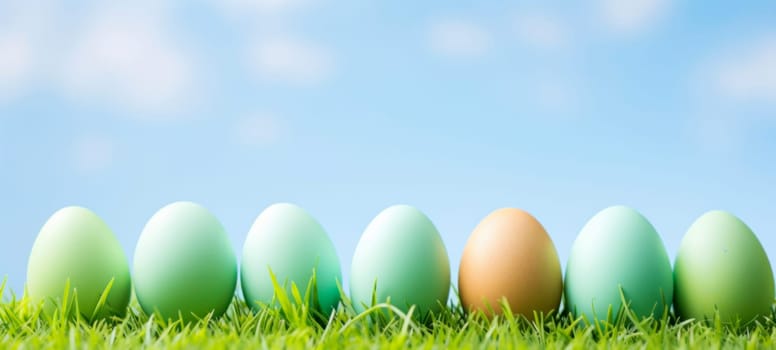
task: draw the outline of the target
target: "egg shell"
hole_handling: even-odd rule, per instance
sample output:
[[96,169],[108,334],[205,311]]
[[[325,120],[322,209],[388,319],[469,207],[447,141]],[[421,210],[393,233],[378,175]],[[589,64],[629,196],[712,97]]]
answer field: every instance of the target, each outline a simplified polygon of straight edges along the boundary
[[567,267],[565,281],[565,307],[576,316],[583,316],[590,322],[596,320],[607,321],[610,308],[613,316],[617,316],[622,306],[621,288],[630,309],[638,318],[650,316],[661,317],[663,313],[672,302],[673,292],[673,282],[671,265],[661,238],[646,218],[633,209],[623,206],[615,206],[604,209],[588,221],[581,231],[573,244]]
[[677,254],[674,271],[676,293],[674,304],[677,314],[682,318],[711,319],[717,309],[722,322],[749,321],[761,316],[770,315],[774,296],[774,277],[768,257],[760,242],[752,231],[742,220],[727,212],[717,210],[705,213],[694,222],[685,234]]
[[473,231],[464,248],[459,270],[459,281],[458,285],[461,299],[466,311],[482,311],[489,315],[502,313],[501,300],[505,298],[512,312],[533,320],[534,312],[547,314],[558,309],[563,291],[561,266],[554,244],[542,225],[532,216],[523,210],[512,208],[503,208],[493,212],[483,219]]
[[[33,245],[29,258],[27,276],[27,289],[30,297],[34,303],[43,302],[45,312],[50,315],[62,302],[68,280],[70,288],[69,295],[75,294],[79,312],[87,319],[108,317],[113,315],[123,316],[129,303],[131,292],[131,279],[127,258],[119,242],[107,224],[90,210],[82,207],[70,206],[61,209],[54,213],[43,226]],[[101,296],[110,283],[110,289],[104,306],[95,312]]]
[[175,202],[164,207],[154,214],[146,224],[138,240],[134,258],[134,273],[136,297],[145,312],[149,314],[156,312],[165,319],[178,319],[179,315],[185,321],[191,321],[204,317],[212,311],[214,317],[218,317],[224,313],[233,298],[237,280],[237,261],[232,246],[222,225],[206,208],[191,202]]
[[279,284],[284,285],[290,294],[292,282],[297,288],[304,295],[315,270],[317,301],[320,309],[328,314],[335,309],[340,299],[338,283],[342,279],[340,264],[334,245],[320,224],[302,208],[288,203],[279,203],[266,208],[257,218],[251,228],[244,243],[241,267],[241,281],[243,293],[248,304],[255,309],[259,309],[259,303],[270,304],[275,293],[269,270],[274,274]]
[[381,303],[390,298],[391,304],[406,312],[412,304],[417,307],[416,315],[424,314],[429,311],[437,312],[447,302],[450,286],[450,269],[448,255],[440,235],[430,219],[417,209],[407,205],[395,205],[384,210],[370,222],[359,241],[353,256],[350,279],[350,287],[352,303],[359,312],[372,304],[373,290],[376,286],[376,302]]

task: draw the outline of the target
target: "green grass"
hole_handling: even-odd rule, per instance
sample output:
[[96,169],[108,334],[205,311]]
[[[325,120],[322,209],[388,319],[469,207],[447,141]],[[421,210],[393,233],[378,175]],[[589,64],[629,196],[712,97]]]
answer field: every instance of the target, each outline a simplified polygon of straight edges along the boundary
[[[377,304],[361,313],[356,313],[346,297],[340,308],[328,318],[316,312],[307,300],[311,299],[310,293],[301,294],[294,288],[288,293],[277,287],[277,306],[264,308],[254,313],[242,300],[235,300],[225,315],[217,319],[205,318],[190,324],[146,315],[134,300],[131,304],[126,316],[89,322],[77,312],[77,306],[67,302],[51,314],[44,313],[38,305],[33,305],[27,297],[15,298],[0,303],[0,348],[132,348],[143,347],[164,349],[189,348],[311,348],[328,349],[351,348],[386,349],[413,348],[436,349],[453,348],[476,349],[527,348],[583,349],[592,348],[610,349],[631,348],[683,348],[698,349],[743,348],[749,349],[776,348],[776,325],[773,314],[759,321],[740,327],[726,326],[718,321],[676,321],[670,316],[659,319],[636,320],[627,310],[615,322],[587,325],[583,320],[574,320],[567,315],[540,316],[533,323],[506,310],[505,315],[490,320],[479,314],[466,314],[459,305],[449,305],[441,314],[419,317],[412,308],[406,314],[390,304]],[[4,288],[4,282],[0,287],[0,296]]]

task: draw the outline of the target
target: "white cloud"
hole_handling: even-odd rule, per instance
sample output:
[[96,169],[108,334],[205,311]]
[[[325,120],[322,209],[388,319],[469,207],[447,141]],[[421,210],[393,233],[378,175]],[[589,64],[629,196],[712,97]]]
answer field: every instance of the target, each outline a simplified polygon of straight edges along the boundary
[[0,1],[0,101],[9,100],[24,94],[42,74],[51,73],[46,63],[55,59],[52,53],[57,52],[55,43],[51,43],[45,34],[52,31],[52,27],[56,24],[59,7],[57,3],[46,0],[31,0],[15,2],[9,1],[4,2]]
[[77,171],[84,174],[92,174],[103,170],[110,166],[114,158],[114,144],[109,138],[97,135],[91,135],[82,138],[76,141],[73,148],[73,156],[74,166]]
[[564,23],[559,19],[548,14],[534,13],[520,15],[515,19],[514,28],[519,40],[525,44],[536,48],[545,49],[555,49],[562,48],[568,45],[569,38],[569,32]]
[[249,63],[258,75],[265,79],[299,85],[313,85],[321,82],[332,75],[335,66],[333,54],[324,47],[289,37],[278,37],[261,40],[249,51]]
[[746,44],[735,50],[731,50],[716,59],[711,65],[711,69],[707,74],[711,75],[713,89],[720,96],[736,102],[749,103],[763,102],[768,103],[776,103],[776,37],[770,37],[751,43]]
[[89,3],[85,11],[71,12],[59,3],[47,0],[33,0],[3,7],[0,3],[0,90],[0,99],[14,97],[27,88],[53,87],[67,97],[90,102],[105,102],[118,105],[133,111],[132,115],[144,117],[154,114],[180,111],[191,99],[191,87],[196,85],[194,81],[194,69],[190,55],[181,49],[167,31],[168,20],[163,6],[155,2],[143,1],[109,7]]
[[726,153],[734,154],[746,147],[753,132],[760,124],[773,125],[776,102],[776,36],[771,34],[733,43],[721,48],[700,64],[691,80],[692,92],[695,96],[696,116],[689,128],[695,135],[700,146],[711,153]]
[[284,131],[278,118],[272,115],[264,114],[258,114],[251,116],[242,118],[237,121],[234,128],[234,134],[237,142],[243,145],[250,146],[267,146],[276,143]]
[[0,33],[0,101],[5,97],[16,95],[28,79],[32,69],[32,46],[30,40],[22,33]]
[[624,34],[633,34],[644,31],[650,28],[660,20],[669,10],[671,0],[598,0],[602,18],[605,24],[613,31]]
[[476,24],[465,20],[457,19],[446,19],[439,20],[432,24],[429,33],[430,47],[436,52],[444,55],[460,57],[474,57],[483,55],[490,49],[491,43],[491,38],[487,31]]
[[65,86],[69,93],[84,99],[103,98],[146,112],[167,112],[176,111],[184,105],[194,83],[193,64],[190,58],[168,34],[158,13],[154,11],[142,11],[138,8],[127,9],[121,8],[114,8],[100,11],[76,40],[76,44],[65,58],[62,70]]

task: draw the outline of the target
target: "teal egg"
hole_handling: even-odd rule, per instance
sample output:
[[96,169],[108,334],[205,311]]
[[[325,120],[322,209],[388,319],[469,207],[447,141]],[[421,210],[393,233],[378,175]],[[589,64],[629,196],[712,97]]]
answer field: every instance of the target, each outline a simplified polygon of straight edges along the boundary
[[[46,313],[50,314],[62,303],[66,288],[69,282],[68,296],[76,296],[69,303],[76,302],[81,315],[87,319],[115,316],[123,316],[129,302],[131,291],[131,281],[128,261],[120,243],[106,223],[90,210],[82,207],[72,206],[61,209],[54,213],[42,227],[34,243],[29,257],[27,275],[27,290],[32,301],[36,303],[42,302]],[[110,285],[103,308],[97,309],[100,298]]]
[[613,206],[603,210],[590,219],[582,229],[573,245],[566,269],[565,284],[565,307],[576,317],[583,316],[590,322],[595,320],[610,321],[607,316],[610,311],[614,317],[620,312],[623,298],[629,305],[630,310],[639,318],[650,316],[661,317],[664,311],[671,305],[673,296],[673,282],[671,265],[661,238],[646,218],[633,209],[623,206]]
[[308,285],[315,272],[316,288],[309,292],[317,294],[317,302],[320,310],[327,313],[335,309],[340,300],[338,282],[342,280],[340,264],[334,245],[321,225],[303,209],[293,204],[281,203],[268,207],[258,216],[250,230],[244,243],[241,267],[241,281],[243,293],[248,304],[255,309],[259,309],[260,303],[267,304],[271,303],[275,292],[269,271],[271,270],[279,284],[284,286],[291,297],[291,286],[293,283],[304,297]]
[[682,241],[675,262],[674,272],[676,295],[674,302],[675,310],[681,318],[710,319],[718,312],[722,322],[750,321],[761,316],[770,315],[774,297],[774,276],[768,257],[760,242],[752,231],[743,221],[731,214],[723,211],[710,211],[698,218],[689,228]]
[[374,290],[377,303],[381,303],[390,299],[391,304],[406,312],[411,305],[415,305],[421,315],[429,311],[437,312],[447,302],[450,286],[450,271],[449,260],[446,249],[439,233],[430,219],[416,208],[405,205],[396,205],[386,209],[373,219],[363,233],[359,241],[352,260],[350,283],[351,298],[354,306],[359,310],[371,305]]
[[144,227],[137,243],[134,259],[134,277],[136,297],[144,311],[149,314],[156,312],[165,319],[176,319],[180,317],[185,321],[192,321],[204,317],[212,312],[215,318],[223,314],[233,299],[237,281],[237,263],[235,254],[226,232],[220,222],[206,208],[191,202],[175,202],[164,207],[154,214]]

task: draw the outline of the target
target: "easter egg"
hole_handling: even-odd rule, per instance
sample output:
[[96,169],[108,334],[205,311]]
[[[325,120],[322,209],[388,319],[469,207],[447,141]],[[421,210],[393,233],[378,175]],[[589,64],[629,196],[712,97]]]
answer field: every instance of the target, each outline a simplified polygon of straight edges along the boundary
[[500,314],[502,310],[499,304],[504,297],[512,312],[533,320],[534,312],[547,314],[558,309],[563,291],[561,266],[554,244],[542,225],[532,216],[526,212],[516,208],[504,208],[492,212],[478,224],[465,245],[460,265],[458,286],[462,303],[466,310]]
[[144,311],[149,314],[156,312],[165,319],[182,319],[187,322],[202,318],[212,312],[214,317],[218,317],[224,313],[233,298],[237,281],[237,264],[236,257],[228,237],[221,223],[206,208],[191,202],[175,202],[164,207],[155,213],[146,224],[137,243],[134,259],[134,277],[136,297]]
[[629,309],[638,319],[650,316],[660,317],[671,304],[673,295],[673,282],[671,265],[662,241],[655,229],[643,216],[633,209],[623,206],[613,206],[605,209],[597,214],[586,223],[573,244],[567,266],[565,281],[565,306],[575,317],[584,316],[589,323],[595,320],[610,321],[609,314],[616,316],[620,313],[624,299]]
[[717,311],[722,322],[747,321],[771,314],[771,307],[774,300],[774,277],[768,257],[759,240],[748,226],[738,218],[731,214],[723,211],[710,211],[698,218],[691,226],[683,238],[675,261],[674,274],[676,292],[674,302],[675,310],[681,318],[712,319]]
[[[77,303],[77,307],[83,317],[90,319],[124,315],[131,295],[131,281],[128,261],[120,243],[106,223],[90,210],[82,207],[70,206],[59,210],[53,214],[43,226],[34,243],[29,257],[27,275],[27,288],[30,298],[36,303],[42,302],[46,313],[50,314],[64,303]],[[103,307],[97,307],[104,292],[107,292]],[[63,300],[67,285],[69,300]]]
[[241,281],[243,293],[248,304],[255,309],[259,309],[260,303],[269,304],[275,295],[274,287],[270,274],[270,270],[280,285],[285,287],[289,297],[291,294],[291,283],[295,285],[304,296],[314,273],[316,285],[313,291],[317,296],[317,302],[320,310],[328,313],[335,309],[340,299],[338,283],[342,279],[339,259],[333,244],[321,225],[303,209],[293,204],[281,203],[266,208],[258,217],[251,228],[244,243],[241,267]]
[[373,295],[377,304],[390,300],[391,304],[406,312],[414,304],[419,315],[430,311],[437,312],[447,302],[450,286],[450,267],[446,249],[439,233],[431,220],[416,208],[406,205],[396,205],[385,209],[371,221],[363,233],[357,245],[352,262],[350,280],[351,300],[358,311],[372,305]]

